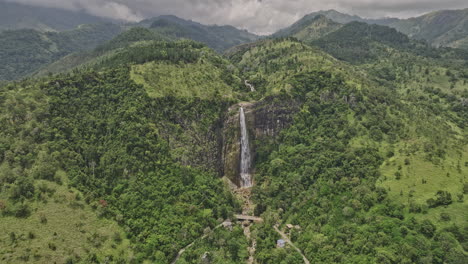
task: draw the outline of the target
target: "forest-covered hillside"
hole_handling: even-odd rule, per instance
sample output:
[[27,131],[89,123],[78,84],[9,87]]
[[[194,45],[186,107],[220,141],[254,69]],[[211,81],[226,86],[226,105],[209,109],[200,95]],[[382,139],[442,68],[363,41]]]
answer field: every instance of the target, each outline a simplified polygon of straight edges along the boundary
[[[349,74],[351,67],[316,53],[318,64],[296,58],[292,48],[305,45],[288,41],[271,41],[233,55],[242,67],[263,75],[258,85],[268,87],[272,79],[280,100],[288,100],[292,97],[302,105],[290,127],[282,131],[276,141],[262,140],[256,143],[256,184],[253,191],[257,214],[262,215],[267,219],[266,224],[258,227],[257,262],[272,263],[281,259],[287,263],[301,263],[300,258],[294,262],[271,242],[280,237],[269,227],[277,222],[299,225],[301,230],[292,230],[290,235],[312,263],[414,263],[427,261],[431,263],[463,263],[466,259],[466,204],[464,200],[467,150],[466,141],[466,88],[450,88],[450,83],[445,83],[439,88],[420,88],[415,84],[392,82],[393,86],[381,86],[369,79],[365,82]],[[437,74],[430,68],[428,78]],[[418,73],[409,71],[414,78]],[[262,64],[266,59],[271,63]]]
[[62,57],[74,52],[89,50],[113,38],[121,32],[121,27],[113,24],[95,24],[93,25],[83,25],[73,30],[60,32],[47,32],[43,33],[32,29],[13,30],[0,32],[0,59],[2,62],[0,69],[0,80],[11,80],[20,79],[32,73],[42,67],[57,60]]
[[219,52],[222,52],[231,47],[245,43],[252,42],[258,39],[259,37],[245,30],[241,30],[231,26],[205,25],[192,21],[185,20],[175,16],[161,16],[154,18],[144,20],[137,24],[139,26],[148,27],[155,31],[155,32],[173,39],[189,39],[204,43],[211,48]]
[[231,26],[207,26],[191,21],[187,21],[174,16],[163,16],[152,19],[148,19],[138,23],[130,23],[122,25],[109,23],[81,25],[74,29],[60,32],[43,32],[32,29],[25,29],[0,31],[0,59],[3,63],[0,67],[0,80],[17,80],[27,77],[68,71],[76,67],[95,62],[98,57],[104,57],[119,49],[140,41],[156,40],[173,41],[186,39],[198,41],[219,52],[240,44],[251,42],[257,40],[257,36],[244,30],[240,30]]
[[[137,27],[133,25],[114,38],[86,51],[69,55],[37,71],[35,77],[0,84],[0,263],[237,263],[286,264],[317,263],[466,263],[468,259],[468,130],[468,58],[463,50],[430,47],[388,27],[356,22],[341,25],[320,17],[292,28],[286,37],[271,38],[234,47],[222,55],[205,44],[176,36],[181,28],[170,20],[149,20]],[[46,34],[30,30],[19,36],[36,39],[47,54],[53,39],[64,51],[79,48],[78,42],[65,44],[52,36],[74,32]],[[246,148],[250,157],[253,187],[237,188],[239,167]],[[241,147],[245,135],[249,138],[248,148]],[[285,248],[276,244],[280,238],[287,240]],[[259,217],[253,222],[246,220],[245,215]],[[27,54],[18,48],[17,55]]]
[[[359,17],[359,16],[342,13],[335,10],[320,11],[311,13],[305,16],[295,23],[292,27],[304,24],[318,16],[323,16],[337,23],[345,24],[353,22],[357,22],[386,26],[394,28],[400,32],[407,35],[413,39],[426,41],[433,46],[437,47],[468,48],[468,33],[467,29],[468,13],[468,9],[460,10],[446,10],[436,11],[423,15],[406,19],[390,18],[372,19]],[[292,28],[287,28],[275,34],[281,34],[281,32],[286,32]]]

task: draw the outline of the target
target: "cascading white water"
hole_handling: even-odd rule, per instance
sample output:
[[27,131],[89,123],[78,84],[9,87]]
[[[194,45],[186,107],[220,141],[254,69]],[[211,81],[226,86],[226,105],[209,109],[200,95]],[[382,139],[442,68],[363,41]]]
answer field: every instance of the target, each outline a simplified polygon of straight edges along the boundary
[[240,116],[241,138],[241,156],[240,169],[241,183],[241,187],[252,187],[252,181],[250,173],[251,162],[251,158],[249,142],[248,134],[246,125],[244,109],[241,106],[240,111]]

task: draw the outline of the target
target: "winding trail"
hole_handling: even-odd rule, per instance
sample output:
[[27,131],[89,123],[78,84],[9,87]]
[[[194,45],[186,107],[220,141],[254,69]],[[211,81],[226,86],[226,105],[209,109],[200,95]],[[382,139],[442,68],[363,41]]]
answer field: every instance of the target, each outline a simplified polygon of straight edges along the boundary
[[224,225],[222,224],[221,224],[217,226],[212,230],[208,233],[199,238],[179,251],[176,257],[171,263],[172,264],[176,264],[176,263],[180,258],[183,253],[188,249],[194,245],[197,240],[202,240],[208,236],[211,233],[215,230]]
[[310,262],[305,256],[300,249],[295,246],[292,242],[286,235],[286,234],[279,230],[277,226],[274,226],[275,231],[281,236],[283,240],[291,246],[303,257],[304,263],[309,264],[310,264]]

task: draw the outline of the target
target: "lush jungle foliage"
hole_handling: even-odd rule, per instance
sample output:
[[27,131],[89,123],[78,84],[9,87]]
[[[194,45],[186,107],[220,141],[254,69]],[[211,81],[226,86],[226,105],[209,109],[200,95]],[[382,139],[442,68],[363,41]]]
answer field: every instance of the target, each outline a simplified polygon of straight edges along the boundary
[[[299,43],[288,41],[269,41],[237,51],[229,56],[244,69],[244,74],[256,82],[258,91],[277,94],[279,101],[301,101],[301,108],[290,128],[282,132],[276,141],[267,140],[256,142],[256,185],[253,198],[257,204],[255,212],[267,218],[266,227],[262,227],[258,235],[257,261],[261,263],[297,263],[287,261],[285,253],[281,259],[271,257],[276,251],[274,242],[279,236],[267,226],[290,223],[301,226],[301,230],[291,230],[291,237],[313,263],[463,263],[467,260],[466,249],[467,230],[465,194],[467,145],[466,138],[466,89],[460,81],[463,71],[445,67],[443,63],[426,64],[427,74],[421,64],[430,60],[418,55],[403,55],[414,60],[405,62],[418,70],[400,70],[409,76],[387,80],[381,88],[374,82],[362,82],[359,68],[352,69],[318,52],[314,52],[316,60],[310,60]],[[408,81],[416,82],[421,74],[426,74],[424,84],[434,84],[432,71],[458,77],[452,89],[449,81],[439,81],[437,93]],[[385,73],[374,68],[371,76]],[[302,52],[298,59],[291,50]],[[361,68],[365,71],[372,70],[366,66]],[[453,196],[460,197],[455,203]],[[276,91],[268,87],[276,87]]]
[[[467,192],[468,148],[467,143],[468,103],[466,58],[463,52],[450,49],[432,49],[388,28],[351,23],[317,40],[315,47],[292,38],[267,40],[234,48],[223,58],[202,44],[187,40],[166,42],[166,36],[151,29],[133,28],[81,58],[70,56],[63,62],[68,73],[2,84],[0,92],[0,262],[129,263],[172,263],[180,249],[187,248],[176,263],[244,263],[249,257],[248,247],[256,242],[255,260],[259,263],[303,264],[302,257],[292,247],[276,248],[276,242],[280,237],[274,226],[286,231],[293,242],[312,263],[466,263],[468,258]],[[255,185],[251,191],[255,215],[263,217],[264,222],[253,224],[249,240],[236,220],[230,229],[219,224],[243,210],[220,177],[223,170],[223,131],[229,108],[241,101],[251,101],[255,106],[254,111],[290,115],[282,130],[275,131],[274,136],[257,138],[259,127],[249,127],[254,157]],[[165,30],[173,27],[172,21],[150,20],[146,26]],[[256,87],[253,93],[245,86],[245,79]],[[343,41],[353,44],[338,50]],[[337,49],[327,51],[326,42]],[[362,45],[372,51],[364,55]],[[286,224],[297,226],[290,230]]]
[[[218,218],[225,219],[231,214],[236,203],[213,172],[207,172],[182,165],[180,161],[187,155],[171,148],[170,138],[177,137],[177,127],[195,115],[206,120],[196,127],[201,134],[212,126],[217,126],[220,114],[226,106],[220,101],[214,104],[199,102],[207,108],[199,107],[197,113],[190,106],[198,103],[191,100],[151,99],[143,88],[130,80],[130,68],[125,66],[98,72],[90,71],[53,77],[35,81],[10,84],[2,88],[2,136],[1,144],[2,178],[2,210],[3,217],[30,217],[36,202],[44,191],[36,185],[41,181],[62,183],[66,177],[69,186],[80,190],[84,201],[96,208],[100,216],[115,220],[123,226],[135,250],[135,255],[112,253],[108,256],[91,252],[75,255],[75,260],[91,259],[99,263],[108,257],[121,262],[149,260],[158,263],[169,263],[178,250],[202,234],[206,227],[214,227]],[[168,108],[170,115],[164,114],[163,108]],[[186,103],[189,112],[183,108]],[[198,148],[204,148],[198,141]],[[175,133],[164,134],[168,130]]]

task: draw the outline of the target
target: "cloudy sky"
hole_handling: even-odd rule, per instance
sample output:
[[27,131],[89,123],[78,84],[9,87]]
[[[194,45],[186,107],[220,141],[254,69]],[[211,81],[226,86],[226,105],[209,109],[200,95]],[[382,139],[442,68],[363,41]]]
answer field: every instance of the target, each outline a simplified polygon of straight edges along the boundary
[[31,5],[58,7],[71,10],[82,10],[94,15],[134,21],[159,15],[172,14],[187,19],[191,19],[202,23],[223,25],[228,24],[260,34],[267,34],[289,25],[308,13],[321,10],[334,9],[338,11],[370,18],[383,17],[398,17],[405,18],[440,9],[455,9],[468,8],[468,0],[3,0]]

